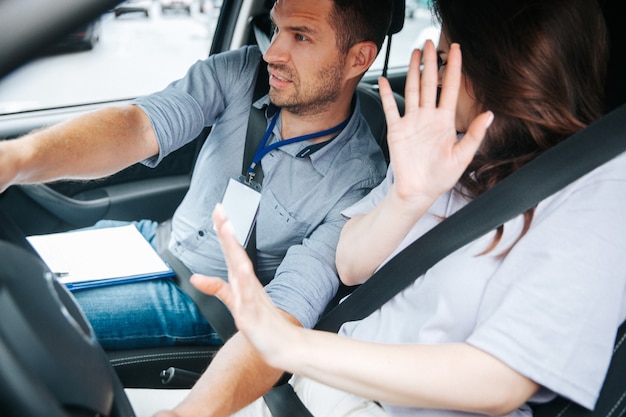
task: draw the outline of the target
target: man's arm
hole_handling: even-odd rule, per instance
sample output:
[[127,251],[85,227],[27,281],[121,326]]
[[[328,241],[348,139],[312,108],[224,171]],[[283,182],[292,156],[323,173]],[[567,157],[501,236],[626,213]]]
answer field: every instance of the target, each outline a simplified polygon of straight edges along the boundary
[[132,164],[157,154],[159,149],[155,134],[148,117],[139,107],[132,105],[102,109],[50,127],[35,131],[21,138],[0,142],[0,193],[13,184],[46,182],[61,179],[89,179],[98,178],[112,174]]
[[[244,336],[240,333],[236,333],[220,350],[202,376],[194,386],[186,398],[172,411],[162,411],[153,417],[209,417],[228,416],[256,400],[266,393],[279,379],[284,371],[269,366]],[[291,323],[300,326],[297,320],[282,310],[278,310]],[[221,285],[216,280],[215,285]]]

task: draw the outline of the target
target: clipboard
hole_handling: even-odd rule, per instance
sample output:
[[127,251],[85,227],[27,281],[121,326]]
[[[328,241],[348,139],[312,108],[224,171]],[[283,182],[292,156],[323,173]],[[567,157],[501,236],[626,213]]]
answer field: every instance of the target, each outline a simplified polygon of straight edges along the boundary
[[26,238],[30,244],[59,281],[72,291],[103,286],[172,277],[176,274],[144,238],[133,224],[124,226],[96,229],[87,229],[42,235],[33,235]]

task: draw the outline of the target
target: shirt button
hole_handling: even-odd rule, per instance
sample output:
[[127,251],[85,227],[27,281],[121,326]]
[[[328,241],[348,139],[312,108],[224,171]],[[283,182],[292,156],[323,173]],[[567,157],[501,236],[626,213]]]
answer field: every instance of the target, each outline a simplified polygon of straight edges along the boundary
[[203,237],[205,233],[203,232],[205,231],[200,230],[199,232],[198,230],[198,235],[201,237]]

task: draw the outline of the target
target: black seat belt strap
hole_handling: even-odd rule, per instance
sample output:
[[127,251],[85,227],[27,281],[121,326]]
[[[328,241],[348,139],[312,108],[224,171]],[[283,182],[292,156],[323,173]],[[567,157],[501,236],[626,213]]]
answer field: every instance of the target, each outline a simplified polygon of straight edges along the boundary
[[[294,392],[291,385],[287,383],[287,379],[283,379],[262,397],[270,410],[273,417],[313,417]],[[247,177],[247,171],[253,160],[255,152],[261,142],[262,136],[259,132],[263,132],[267,126],[267,119],[265,115],[265,107],[257,108],[252,105],[250,111],[242,168],[242,175]],[[257,74],[253,103],[266,94],[269,88],[269,76],[265,63],[261,61]],[[257,267],[256,232],[256,221],[245,249],[256,271]],[[258,183],[262,183],[263,175],[261,161],[256,167],[254,180]],[[230,313],[226,309],[226,313],[235,326]]]
[[[177,283],[194,302],[205,318],[224,343],[237,331],[234,321],[229,311],[221,301],[215,297],[207,295],[199,291],[189,282],[192,272],[175,256],[166,248],[160,254],[176,273]],[[254,153],[267,126],[264,109],[256,109],[253,104],[268,92],[268,77],[267,68],[261,59],[257,72],[246,136],[242,173],[245,175],[248,167],[252,161]],[[254,228],[253,230],[247,250],[252,259],[256,259],[256,238]],[[260,182],[262,175],[259,165],[256,178]]]
[[202,314],[216,332],[222,341],[226,342],[236,331],[236,326],[228,308],[217,298],[203,293],[197,289],[190,283],[190,279],[192,272],[174,255],[167,249],[160,251],[161,258],[169,264],[176,274],[176,282],[180,287],[193,301]]
[[[265,114],[265,107],[257,108],[253,104],[266,94],[269,88],[269,76],[266,65],[262,59],[258,68],[252,102],[249,115],[242,165],[242,176],[247,177],[248,169],[252,163],[255,153],[262,139],[262,133],[267,127],[267,120]],[[255,221],[246,247],[246,251],[256,271],[257,267],[256,232],[256,223]],[[263,173],[260,161],[255,168],[256,174],[254,180],[261,185],[263,178]]]
[[286,382],[275,386],[265,394],[263,398],[273,417],[314,417],[296,394],[291,384]]
[[[204,294],[198,290],[190,283],[191,271],[174,255],[166,249],[160,253],[164,259],[176,273],[177,283],[194,302],[203,315],[222,340],[226,342],[237,330],[229,310],[218,298]],[[254,107],[254,103],[267,93],[269,86],[269,77],[265,63],[261,60],[257,73],[248,122],[242,167],[242,175],[246,176],[248,168],[252,162],[256,150],[262,138],[262,133],[267,127],[267,120],[265,116],[265,107],[259,108]],[[289,417],[300,416],[313,417],[303,404],[302,404],[289,384],[282,383],[269,391],[263,398],[274,417]],[[252,231],[246,250],[256,269],[256,223]],[[263,174],[260,162],[256,168],[255,182],[262,183]]]

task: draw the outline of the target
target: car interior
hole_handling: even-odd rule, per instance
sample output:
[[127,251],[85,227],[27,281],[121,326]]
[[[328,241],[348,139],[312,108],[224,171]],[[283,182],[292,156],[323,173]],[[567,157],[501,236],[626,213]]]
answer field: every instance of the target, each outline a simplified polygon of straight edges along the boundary
[[[56,183],[13,186],[0,195],[0,318],[0,361],[3,365],[0,375],[0,416],[131,416],[136,414],[127,394],[131,389],[177,390],[190,388],[209,363],[218,348],[209,346],[190,346],[111,351],[105,351],[99,346],[91,328],[68,290],[56,280],[24,237],[33,234],[51,233],[89,226],[101,219],[133,220],[148,218],[158,221],[168,220],[186,193],[195,158],[209,131],[208,127],[197,139],[167,157],[157,168],[151,169],[138,164],[100,181],[65,181]],[[9,0],[0,3],[0,77],[7,75],[59,38],[116,6],[119,0],[58,0],[53,12],[30,15],[27,24],[15,16],[23,16],[27,7],[46,7],[49,3],[42,0]],[[252,43],[266,49],[270,38],[269,12],[272,0],[224,0],[209,53],[214,54]],[[613,359],[596,410],[585,410],[562,397],[534,408],[535,415],[542,417],[555,416],[622,416],[626,414],[626,380],[622,377],[626,371],[625,326],[621,325]],[[617,109],[623,117],[626,98],[626,66],[623,41],[626,37],[617,12],[617,0],[600,0],[604,8],[611,38],[611,58],[607,83],[607,114]],[[61,109],[50,109],[7,117],[0,115],[0,140],[10,140],[30,131],[100,106],[95,104]],[[386,125],[376,84],[377,74],[366,74],[358,88],[361,110],[387,158]],[[399,106],[402,111],[406,69],[388,69],[386,65],[381,73],[390,80]],[[394,0],[393,21],[388,33],[388,43],[403,28],[405,16],[405,0]]]

